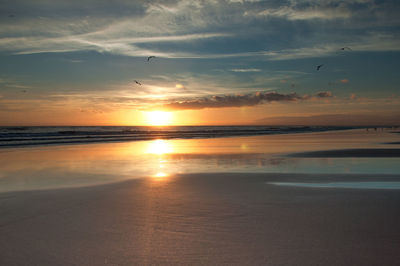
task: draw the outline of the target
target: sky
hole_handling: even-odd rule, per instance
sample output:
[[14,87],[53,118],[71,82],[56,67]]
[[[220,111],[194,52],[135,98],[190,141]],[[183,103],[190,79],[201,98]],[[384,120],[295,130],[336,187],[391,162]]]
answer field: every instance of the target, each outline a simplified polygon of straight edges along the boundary
[[400,124],[400,98],[398,66],[400,59],[400,7],[399,0],[220,0],[168,0],[164,1],[138,0],[78,0],[63,1],[57,0],[0,0],[0,125],[151,125],[148,114],[154,111],[170,112],[169,125],[294,125],[385,125]]

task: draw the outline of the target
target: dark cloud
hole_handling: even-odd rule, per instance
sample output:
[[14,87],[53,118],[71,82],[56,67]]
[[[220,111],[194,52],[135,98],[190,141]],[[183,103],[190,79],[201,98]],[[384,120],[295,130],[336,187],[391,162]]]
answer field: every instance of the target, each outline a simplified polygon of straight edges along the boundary
[[326,91],[324,92],[319,92],[314,95],[315,97],[322,98],[328,98],[333,97],[332,93],[330,91]]
[[176,109],[180,110],[187,109],[196,109],[215,108],[234,107],[253,106],[265,103],[272,102],[291,102],[303,100],[307,100],[313,98],[328,98],[332,97],[332,92],[320,92],[314,95],[307,95],[301,96],[296,93],[283,94],[275,92],[257,92],[251,94],[223,95],[193,99],[179,101],[179,100],[164,104],[162,107],[166,109]]

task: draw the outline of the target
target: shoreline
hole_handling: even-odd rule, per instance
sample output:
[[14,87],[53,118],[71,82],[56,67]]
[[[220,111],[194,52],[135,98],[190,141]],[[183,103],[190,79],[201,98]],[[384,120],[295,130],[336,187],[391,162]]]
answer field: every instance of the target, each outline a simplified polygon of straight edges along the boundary
[[333,182],[393,182],[400,181],[400,174],[370,174],[350,173],[352,174],[336,173],[329,174],[327,173],[292,173],[270,172],[192,172],[190,173],[183,173],[171,175],[167,177],[154,177],[146,175],[101,183],[93,184],[88,184],[72,186],[61,186],[38,189],[12,190],[8,191],[0,191],[0,201],[4,198],[18,196],[25,194],[46,193],[50,191],[66,193],[70,190],[72,191],[81,189],[85,190],[89,190],[92,188],[107,189],[108,186],[119,186],[125,184],[130,185],[131,182],[142,182],[146,180],[150,180],[164,182],[162,180],[180,178],[199,178],[200,176],[215,177],[223,177],[228,175],[237,178],[262,178],[267,183],[271,183],[278,182],[283,180],[288,183],[306,183],[318,182],[322,184]]
[[[164,134],[156,135],[149,134],[148,136],[129,136],[127,132],[117,137],[113,136],[104,136],[95,134],[93,135],[87,135],[75,136],[72,130],[71,132],[72,136],[65,136],[65,138],[58,136],[54,136],[47,140],[42,138],[34,139],[23,139],[19,141],[35,141],[37,142],[14,143],[1,143],[2,139],[0,137],[0,150],[10,148],[47,146],[78,145],[108,143],[114,143],[138,141],[148,141],[160,139],[167,140],[201,139],[229,138],[240,137],[265,136],[274,135],[303,134],[326,132],[357,130],[363,129],[364,128],[346,127],[326,127],[321,127],[319,130],[299,131],[294,130],[293,132],[287,131],[264,131],[250,130],[246,132],[235,133],[232,129],[230,134],[222,135],[211,132],[211,133],[203,132],[200,136],[193,132],[188,131],[182,132],[172,132],[182,136],[178,136],[173,134],[169,136],[164,133],[168,133],[169,132],[160,131],[156,131]],[[293,127],[294,129],[299,128],[314,128],[312,127]],[[59,138],[62,141],[54,141]],[[208,133],[208,136],[202,135]],[[183,135],[187,133],[187,137]],[[40,140],[45,140],[41,142]]]

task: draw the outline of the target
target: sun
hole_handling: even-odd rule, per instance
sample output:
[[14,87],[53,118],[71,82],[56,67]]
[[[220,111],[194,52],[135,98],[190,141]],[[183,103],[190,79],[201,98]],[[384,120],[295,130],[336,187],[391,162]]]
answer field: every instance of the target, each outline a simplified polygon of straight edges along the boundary
[[172,118],[172,114],[171,112],[159,111],[153,111],[149,112],[146,112],[147,125],[148,124],[152,126],[161,126],[170,125]]

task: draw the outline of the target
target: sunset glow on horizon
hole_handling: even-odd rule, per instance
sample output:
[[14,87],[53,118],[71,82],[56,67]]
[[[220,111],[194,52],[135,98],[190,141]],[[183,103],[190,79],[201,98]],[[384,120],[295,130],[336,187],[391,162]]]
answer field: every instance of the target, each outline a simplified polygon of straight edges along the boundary
[[244,0],[212,1],[189,1],[179,0],[170,2],[117,0],[110,4],[98,5],[90,1],[85,5],[75,2],[59,1],[33,3],[27,0],[10,1],[0,14],[0,126],[45,125],[139,125],[150,126],[185,125],[345,125],[400,124],[400,107],[399,80],[396,66],[400,58],[399,7],[393,0],[376,1],[368,0],[330,1],[250,1]]
[[146,117],[148,125],[153,126],[164,126],[171,125],[173,116],[171,112],[159,111],[149,111],[151,112],[146,112]]

